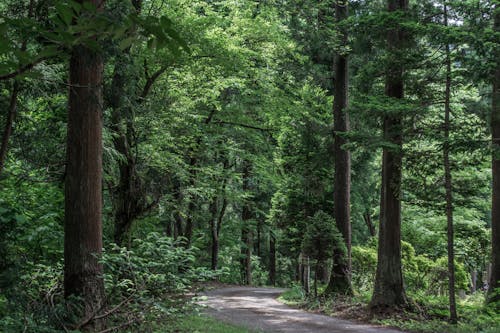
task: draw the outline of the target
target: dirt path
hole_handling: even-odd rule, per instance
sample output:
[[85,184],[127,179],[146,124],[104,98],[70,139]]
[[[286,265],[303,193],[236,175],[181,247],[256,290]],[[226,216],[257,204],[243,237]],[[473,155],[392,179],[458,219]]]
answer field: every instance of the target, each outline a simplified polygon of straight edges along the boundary
[[214,290],[204,294],[209,298],[201,303],[209,307],[207,313],[211,316],[222,321],[246,327],[260,332],[271,333],[368,333],[403,333],[400,331],[374,326],[361,324],[321,315],[309,313],[302,310],[290,308],[275,299],[285,290],[281,289],[237,287]]

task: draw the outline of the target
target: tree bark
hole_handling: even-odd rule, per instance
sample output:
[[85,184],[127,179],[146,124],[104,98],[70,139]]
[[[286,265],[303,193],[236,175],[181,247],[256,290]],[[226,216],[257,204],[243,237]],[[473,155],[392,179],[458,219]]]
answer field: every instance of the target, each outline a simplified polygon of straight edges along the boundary
[[[248,285],[252,285],[252,277],[251,260],[253,244],[251,228],[251,220],[253,215],[249,203],[245,202],[242,209],[242,235],[241,239],[242,243],[242,247],[241,251],[242,257],[242,280],[244,284]],[[250,183],[251,171],[251,164],[247,159],[243,163],[243,192],[249,192],[251,189]]]
[[[455,294],[455,277],[454,254],[454,234],[453,211],[452,177],[451,173],[450,156],[450,146],[449,142],[450,136],[450,115],[451,111],[450,104],[452,79],[451,78],[451,62],[450,45],[447,43],[445,47],[446,61],[445,106],[444,135],[443,157],[444,163],[445,181],[446,203],[447,231],[447,243],[448,259],[448,276],[449,280],[448,286],[449,298],[450,320],[452,324],[457,324],[457,314]],[[445,26],[448,26],[448,9],[446,3],[444,6],[444,22]]]
[[[497,309],[500,310],[500,219],[500,67],[497,60],[500,59],[500,51],[497,46],[496,53],[497,66],[493,74],[492,108],[491,119],[492,141],[493,154],[492,159],[492,176],[493,180],[492,197],[492,256],[492,267],[487,300],[488,304],[495,304]],[[497,3],[494,8],[494,31],[498,33],[500,30],[500,9]]]
[[[70,63],[69,72],[70,81],[67,144],[67,162],[65,192],[64,284],[65,296],[77,296],[82,297],[84,304],[84,311],[82,315],[86,318],[95,314],[102,308],[104,300],[103,268],[99,261],[102,251],[102,95],[103,61],[100,54],[82,45],[73,47]],[[93,0],[92,3],[101,11],[104,0]],[[94,323],[94,327],[99,326]]]
[[377,236],[376,235],[376,230],[371,217],[371,215],[368,211],[363,214],[363,218],[367,226],[371,237]]
[[[374,311],[392,310],[408,305],[403,284],[401,253],[401,200],[402,158],[402,115],[398,113],[384,116],[384,139],[393,146],[389,149],[384,147],[382,171],[382,192],[383,196],[382,200],[380,228],[379,234],[378,259],[374,289],[370,307]],[[403,66],[397,53],[401,52],[405,38],[401,25],[389,32],[387,38],[389,51],[394,59],[387,69],[386,78],[386,95],[391,98],[404,99]],[[388,12],[403,11],[408,11],[408,0],[388,0]]]
[[276,284],[276,241],[274,233],[270,229],[269,233],[270,241],[270,249],[269,270],[269,276],[270,284],[273,286],[277,285]]
[[[219,198],[215,197],[210,205],[210,211],[212,212],[211,229],[212,241],[211,266],[212,270],[217,270],[218,268],[219,242],[219,238],[223,220],[228,203],[227,197],[225,192],[227,183],[227,178],[224,178],[221,190],[222,201],[220,211],[218,211],[218,199]],[[224,169],[228,168],[226,162],[224,164]]]
[[218,208],[217,203],[218,199],[215,195],[209,206],[209,210],[211,214],[210,224],[211,240],[211,269],[215,271],[218,267],[218,263],[219,241],[219,234],[217,228],[217,218]]
[[[351,276],[351,235],[350,212],[350,191],[351,165],[350,152],[343,148],[347,141],[341,136],[349,130],[349,118],[346,111],[348,104],[348,86],[349,82],[348,69],[348,55],[340,53],[336,56],[335,63],[334,111],[334,146],[335,168],[334,199],[334,215],[337,227],[341,233],[345,242],[345,246],[334,246],[333,262],[330,281],[325,292],[326,294],[337,293],[352,295]],[[335,4],[336,14],[336,21],[341,24],[348,16],[348,2],[344,0],[337,0]],[[342,34],[343,45],[347,43],[347,32],[343,29]]]

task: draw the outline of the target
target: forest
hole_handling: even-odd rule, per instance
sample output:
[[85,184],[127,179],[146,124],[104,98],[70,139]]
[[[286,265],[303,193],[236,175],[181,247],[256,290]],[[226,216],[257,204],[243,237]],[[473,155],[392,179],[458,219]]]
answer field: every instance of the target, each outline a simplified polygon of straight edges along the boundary
[[199,304],[208,298],[203,292],[229,286],[284,288],[279,301],[296,309],[385,326],[407,332],[500,333],[500,0],[0,0],[0,332],[14,332],[158,332],[249,333],[252,327],[215,320]]

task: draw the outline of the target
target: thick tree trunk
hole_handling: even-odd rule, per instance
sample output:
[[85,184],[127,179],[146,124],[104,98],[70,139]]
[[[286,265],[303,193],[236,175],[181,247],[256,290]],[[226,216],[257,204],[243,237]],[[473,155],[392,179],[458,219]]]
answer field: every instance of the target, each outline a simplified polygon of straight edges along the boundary
[[[334,215],[337,227],[343,236],[345,244],[345,246],[334,246],[333,263],[330,281],[325,292],[326,294],[333,293],[352,294],[351,277],[351,235],[350,212],[350,167],[351,169],[350,152],[341,147],[347,142],[341,135],[349,131],[349,118],[346,110],[348,103],[348,59],[347,55],[341,53],[336,56],[335,64],[334,129],[335,182],[334,187]],[[335,5],[337,22],[341,22],[348,17],[348,12],[347,1],[343,0],[337,0]],[[344,43],[347,43],[347,34],[344,30],[342,39]]]
[[[386,115],[384,121],[384,138],[395,147],[390,149],[384,148],[383,162],[382,191],[383,195],[381,211],[382,218],[380,222],[378,255],[378,259],[373,296],[370,305],[371,309],[375,311],[389,310],[408,305],[403,284],[401,253],[401,196],[402,162],[402,114],[396,114]],[[402,49],[405,37],[401,27],[389,32],[388,37],[388,46],[394,60],[387,70],[386,79],[386,95],[391,98],[402,99],[404,95],[403,70],[401,60],[397,58],[396,53]],[[399,11],[406,11],[408,7],[408,0],[388,0],[388,8],[390,12]]]
[[[68,125],[67,142],[67,161],[65,193],[64,286],[65,296],[77,296],[82,297],[84,304],[84,317],[90,317],[96,313],[102,308],[104,299],[104,286],[102,277],[103,269],[99,261],[102,250],[102,97],[103,62],[101,55],[83,45],[73,47],[70,63],[70,79]],[[93,0],[93,4],[101,9],[104,1],[100,0]]]
[[[252,277],[251,260],[253,244],[252,238],[251,225],[251,220],[253,215],[251,211],[251,208],[248,202],[244,202],[242,210],[242,235],[241,239],[242,245],[241,253],[242,255],[242,282],[247,285],[252,285]],[[243,163],[243,192],[247,192],[251,190],[250,182],[251,172],[251,166],[250,162],[245,160]]]
[[[490,304],[494,303],[500,311],[500,220],[500,68],[497,63],[497,67],[494,73],[493,80],[491,125],[493,154],[492,161],[492,176],[493,180],[492,199],[492,264],[491,277],[489,283],[489,288],[487,300]],[[500,30],[500,9],[497,3],[494,9],[494,29],[497,34]],[[497,61],[500,57],[500,50],[497,48],[496,52],[497,56]]]
[[270,249],[269,270],[269,276],[270,284],[273,286],[277,285],[276,284],[276,239],[271,229],[269,232],[270,245]]
[[[453,211],[452,179],[450,161],[450,146],[449,142],[450,136],[450,115],[451,111],[450,107],[451,89],[451,57],[449,44],[446,44],[446,73],[445,96],[445,109],[444,132],[444,145],[443,154],[445,178],[446,206],[447,228],[447,234],[448,242],[447,246],[448,254],[448,271],[449,279],[448,283],[450,318],[450,323],[457,324],[457,314],[455,294],[455,277],[454,254],[454,234]],[[444,22],[445,26],[448,26],[448,17],[447,6],[445,3],[444,8]]]

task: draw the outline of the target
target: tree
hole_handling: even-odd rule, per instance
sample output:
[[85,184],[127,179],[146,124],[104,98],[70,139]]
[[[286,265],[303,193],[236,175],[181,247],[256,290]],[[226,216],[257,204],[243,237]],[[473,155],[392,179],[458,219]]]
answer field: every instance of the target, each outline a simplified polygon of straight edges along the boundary
[[[448,41],[445,46],[446,81],[445,86],[445,98],[444,137],[443,155],[445,179],[446,205],[447,229],[448,270],[449,278],[449,296],[450,318],[450,322],[454,324],[457,323],[457,315],[455,295],[455,270],[454,247],[454,235],[453,212],[452,178],[450,162],[450,117],[451,109],[450,105],[451,101],[451,87],[452,83],[451,70],[451,53]],[[444,5],[444,23],[445,27],[448,27],[448,7],[446,3]]]
[[[350,184],[351,180],[350,173],[351,164],[350,153],[343,146],[347,143],[343,136],[349,129],[349,117],[347,113],[349,77],[348,70],[348,57],[345,50],[348,36],[345,27],[342,27],[343,22],[348,16],[348,1],[342,0],[337,0],[335,4],[336,16],[337,22],[341,27],[340,36],[342,45],[335,58],[334,104],[334,155],[335,163],[334,204],[334,213],[335,221],[338,229],[342,233],[346,248],[338,246],[334,247],[332,272],[329,283],[325,293],[333,293],[352,294],[351,279],[351,233],[350,210]],[[343,248],[347,251],[342,252]]]
[[[84,303],[83,318],[90,318],[102,308],[104,300],[104,285],[102,277],[103,269],[99,261],[103,246],[102,239],[102,102],[103,59],[99,51],[83,44],[79,44],[72,48],[69,71],[69,102],[67,144],[67,159],[65,193],[64,286],[65,297],[74,296],[81,297]],[[102,10],[105,1],[94,0],[90,2],[98,8],[98,12]],[[83,0],[78,1],[83,4]]]
[[[493,179],[492,196],[492,220],[491,224],[492,238],[492,268],[487,301],[496,305],[497,309],[500,309],[500,217],[500,66],[498,62],[500,58],[500,51],[497,45],[495,53],[497,62],[493,72],[492,83],[493,88],[492,92],[491,127],[492,135],[492,146],[493,150],[492,161],[492,175]],[[500,7],[498,1],[495,1],[494,9],[494,32],[500,33]]]
[[[243,284],[250,285],[252,284],[252,251],[253,247],[252,222],[252,217],[253,215],[250,204],[247,200],[243,204],[241,216],[242,223],[241,234],[241,275]],[[244,159],[243,164],[243,185],[242,189],[244,193],[251,191],[251,178],[252,166],[250,161]]]
[[[383,121],[384,133],[384,139],[391,145],[383,148],[382,173],[382,182],[381,215],[379,235],[378,258],[374,289],[370,305],[371,309],[375,311],[381,311],[385,309],[393,309],[406,305],[407,301],[404,289],[403,282],[401,256],[401,194],[402,164],[402,130],[403,120],[401,112],[395,112],[385,116]],[[386,75],[385,90],[388,98],[400,100],[404,98],[403,65],[401,54],[406,37],[400,23],[390,29],[387,36],[387,42],[391,60],[386,69]],[[408,11],[408,0],[388,0],[388,9],[391,13]]]
[[335,226],[334,221],[330,215],[320,210],[314,214],[314,216],[308,218],[307,228],[303,238],[302,245],[303,253],[307,256],[315,260],[314,291],[314,296],[317,297],[317,285],[319,269],[332,251],[346,251],[345,240],[343,236]]

